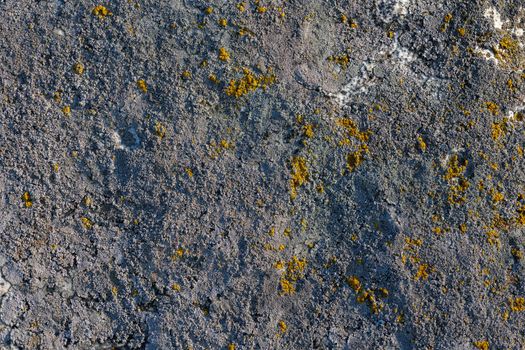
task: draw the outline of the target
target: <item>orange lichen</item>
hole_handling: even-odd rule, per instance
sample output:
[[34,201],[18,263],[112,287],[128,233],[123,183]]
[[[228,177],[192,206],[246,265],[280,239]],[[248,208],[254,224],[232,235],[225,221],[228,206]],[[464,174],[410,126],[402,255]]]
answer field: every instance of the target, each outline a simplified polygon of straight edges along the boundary
[[21,197],[22,201],[23,199],[24,205],[27,209],[28,208],[32,207],[33,205],[32,199],[30,193],[26,191],[26,193],[25,191]]
[[306,259],[300,259],[294,256],[286,264],[286,269],[283,273],[280,279],[281,295],[289,295],[295,293],[295,284],[299,279],[303,278],[305,269],[307,264]]
[[473,342],[473,344],[477,349],[482,350],[489,350],[489,342],[486,340],[480,340],[482,341],[477,341]]
[[306,165],[306,161],[304,157],[296,156],[298,157],[293,157],[291,162],[292,168],[290,183],[291,195],[290,195],[292,200],[297,197],[297,191],[299,187],[306,183],[309,179],[309,173]]
[[348,52],[343,54],[337,55],[333,55],[328,57],[328,61],[338,64],[341,68],[345,69],[348,66],[350,59]]
[[229,96],[233,96],[239,98],[251,92],[253,92],[259,88],[266,89],[267,87],[275,82],[275,77],[273,74],[265,75],[261,75],[257,76],[247,68],[244,68],[243,71],[244,76],[237,80],[231,79],[225,93]]
[[510,309],[514,312],[521,312],[525,311],[525,298],[523,297],[515,297],[517,298],[513,298],[509,299],[509,303]]
[[82,63],[78,62],[75,65],[74,63],[73,70],[74,72],[79,75],[82,75],[84,71],[84,65]]
[[98,5],[94,7],[92,11],[92,14],[102,20],[103,19],[107,16],[111,16],[112,14],[105,6],[101,5]]
[[365,160],[364,156],[368,149],[366,145],[362,145],[360,149],[351,153],[347,154],[346,165],[347,169],[351,172],[355,171],[356,168],[361,165],[364,160]]
[[143,93],[147,93],[148,91],[148,87],[146,81],[142,79],[141,79],[137,81],[137,86]]
[[165,136],[167,131],[167,127],[163,124],[160,122],[156,121],[154,127],[155,134],[162,140]]
[[496,103],[490,101],[484,102],[487,109],[491,114],[495,116],[499,115],[499,107]]
[[423,152],[425,152],[427,148],[427,145],[422,137],[423,136],[418,135],[417,138],[418,145],[420,150]]
[[82,216],[81,221],[83,225],[86,229],[91,229],[93,227],[93,223],[92,222],[89,218],[85,217],[83,217]]
[[285,333],[287,329],[287,323],[286,325],[285,321],[282,320],[278,322],[279,331],[282,333]]
[[228,61],[230,58],[230,53],[223,47],[222,46],[219,50],[218,56],[219,60],[224,61]]
[[508,127],[507,123],[507,119],[503,119],[502,121],[492,123],[492,129],[491,136],[492,134],[492,139],[496,141],[502,137],[503,136],[504,136],[507,131]]
[[500,237],[499,233],[495,230],[490,230],[484,233],[487,235],[487,242],[492,245],[500,246],[500,242],[499,237]]
[[351,276],[346,278],[346,280],[348,284],[354,291],[358,292],[361,288],[361,283],[357,277],[355,276]]
[[236,7],[237,7],[237,8],[240,12],[244,12],[246,9],[246,2],[241,2],[239,3],[238,3]]
[[71,114],[71,107],[68,105],[67,105],[62,108],[63,115],[64,114],[66,116],[70,116]]
[[303,126],[303,132],[304,136],[308,138],[312,138],[314,136],[313,125],[311,124],[307,124]]
[[418,268],[418,269],[414,277],[415,280],[420,280],[420,279],[424,280],[428,279],[429,275],[428,271],[429,269],[429,268],[428,264],[421,264]]

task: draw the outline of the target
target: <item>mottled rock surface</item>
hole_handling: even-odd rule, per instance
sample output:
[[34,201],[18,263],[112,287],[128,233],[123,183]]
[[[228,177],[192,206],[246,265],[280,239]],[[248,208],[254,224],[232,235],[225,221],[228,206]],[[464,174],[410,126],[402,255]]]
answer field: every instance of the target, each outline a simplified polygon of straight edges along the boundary
[[257,1],[121,0],[0,0],[0,348],[11,349],[519,349],[525,348],[524,230],[525,226],[525,46],[525,7],[521,1],[341,0],[261,0]]

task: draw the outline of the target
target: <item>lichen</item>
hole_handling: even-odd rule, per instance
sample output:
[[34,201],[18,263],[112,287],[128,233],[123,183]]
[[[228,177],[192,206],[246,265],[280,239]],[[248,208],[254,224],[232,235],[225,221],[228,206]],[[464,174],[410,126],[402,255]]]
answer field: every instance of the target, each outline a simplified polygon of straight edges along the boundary
[[222,46],[219,50],[218,56],[219,60],[223,61],[227,61],[230,60],[230,53],[223,47]]
[[419,265],[418,269],[414,277],[415,280],[420,280],[420,279],[424,280],[428,279],[429,275],[428,270],[429,272],[429,268],[428,264],[423,264]]
[[22,194],[21,198],[24,203],[24,206],[27,208],[31,208],[33,205],[31,194],[27,191]]
[[167,131],[167,127],[165,125],[158,121],[156,121],[154,127],[155,134],[162,140],[165,136]]
[[517,298],[513,298],[509,299],[509,304],[511,311],[516,312],[521,312],[525,311],[525,298],[523,297],[515,297]]
[[306,161],[304,157],[296,156],[298,157],[293,157],[291,163],[292,169],[290,182],[291,198],[293,201],[297,196],[297,192],[298,188],[304,185],[309,179],[309,173],[306,165]]
[[86,217],[83,217],[82,216],[81,221],[83,225],[86,229],[91,229],[93,227],[93,223],[90,219]]
[[139,79],[137,82],[137,86],[143,93],[147,93],[148,92],[148,88],[147,84],[144,79]]
[[76,74],[81,75],[84,73],[84,65],[82,63],[78,62],[74,64],[73,69],[73,70]]
[[62,112],[64,115],[69,117],[71,114],[71,107],[68,105],[67,105],[62,108]]
[[275,82],[275,77],[273,74],[263,75],[256,75],[248,69],[244,67],[243,72],[243,77],[239,79],[235,80],[235,79],[230,80],[228,87],[226,89],[226,95],[235,97],[239,98],[246,95],[251,92],[253,92],[260,88],[265,89],[270,85]]
[[286,263],[286,269],[281,276],[280,281],[280,294],[284,296],[285,295],[289,295],[295,293],[295,283],[304,277],[304,271],[307,264],[306,259],[300,259],[295,256],[291,256],[293,257]]
[[108,16],[111,16],[112,14],[105,6],[101,5],[98,5],[94,7],[92,11],[92,14],[102,20],[103,19]]
[[486,340],[479,340],[481,341],[477,341],[473,342],[473,344],[477,349],[482,350],[489,350],[489,342]]

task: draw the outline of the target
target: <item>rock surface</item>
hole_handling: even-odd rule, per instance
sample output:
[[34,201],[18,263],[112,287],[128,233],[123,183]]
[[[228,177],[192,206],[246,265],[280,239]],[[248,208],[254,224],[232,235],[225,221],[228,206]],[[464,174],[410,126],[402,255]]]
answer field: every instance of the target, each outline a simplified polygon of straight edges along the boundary
[[521,1],[340,0],[252,1],[117,0],[113,1],[0,0],[0,347],[10,349],[516,349],[525,348],[524,230],[525,226],[525,72],[525,8]]

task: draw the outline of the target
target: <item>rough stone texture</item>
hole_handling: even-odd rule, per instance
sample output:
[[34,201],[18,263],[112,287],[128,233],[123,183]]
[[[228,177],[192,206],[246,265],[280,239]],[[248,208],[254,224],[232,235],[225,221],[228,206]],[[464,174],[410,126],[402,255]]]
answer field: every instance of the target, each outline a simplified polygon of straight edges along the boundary
[[525,10],[521,1],[339,0],[261,1],[118,0],[112,1],[0,0],[0,345],[7,349],[478,349],[524,349],[525,293],[523,266],[525,214],[524,133],[525,105],[524,44]]

